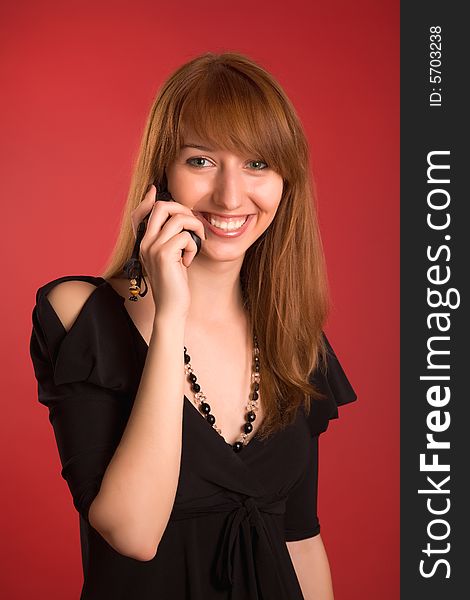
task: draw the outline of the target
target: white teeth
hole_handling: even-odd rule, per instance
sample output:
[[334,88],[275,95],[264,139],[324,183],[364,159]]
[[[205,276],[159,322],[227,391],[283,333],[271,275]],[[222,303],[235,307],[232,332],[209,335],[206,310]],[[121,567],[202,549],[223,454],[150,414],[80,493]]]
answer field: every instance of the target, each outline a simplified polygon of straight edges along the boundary
[[248,216],[243,219],[238,220],[229,222],[221,220],[219,220],[215,217],[208,215],[208,219],[211,224],[212,225],[220,229],[227,231],[232,231],[241,228],[246,221]]

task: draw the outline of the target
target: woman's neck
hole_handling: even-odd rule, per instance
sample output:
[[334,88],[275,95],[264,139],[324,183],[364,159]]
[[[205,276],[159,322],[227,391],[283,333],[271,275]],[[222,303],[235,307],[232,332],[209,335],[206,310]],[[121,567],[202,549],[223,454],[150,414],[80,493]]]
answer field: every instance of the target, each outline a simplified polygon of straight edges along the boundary
[[188,319],[195,322],[218,323],[238,318],[245,313],[240,282],[240,273],[243,257],[235,261],[216,262],[199,255],[192,263],[188,269],[188,283],[191,295],[191,304]]

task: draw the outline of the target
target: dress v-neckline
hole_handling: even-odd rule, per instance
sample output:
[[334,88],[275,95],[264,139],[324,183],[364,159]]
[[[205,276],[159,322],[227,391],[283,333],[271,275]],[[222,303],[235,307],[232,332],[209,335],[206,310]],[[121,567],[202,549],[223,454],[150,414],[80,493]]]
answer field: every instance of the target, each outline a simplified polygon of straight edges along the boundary
[[233,453],[238,455],[244,452],[254,443],[260,442],[257,437],[258,429],[254,435],[251,439],[244,447],[240,452],[236,453],[233,449],[232,444],[226,441],[224,437],[215,430],[208,422],[191,400],[184,394],[184,400],[197,414],[194,416],[199,420],[216,435],[224,445],[230,449]]
[[[197,413],[196,415],[212,432],[223,443],[226,448],[231,450],[233,454],[239,455],[246,451],[252,444],[259,443],[258,435],[259,429],[258,429],[248,443],[244,445],[244,448],[239,452],[234,452],[233,447],[227,440],[212,427],[191,400],[184,394],[184,402],[188,405]],[[143,345],[147,354],[149,345],[132,318],[125,305],[125,298],[113,287],[109,281],[101,277],[99,277],[111,290],[117,296],[122,300],[122,308],[127,316],[132,328]]]

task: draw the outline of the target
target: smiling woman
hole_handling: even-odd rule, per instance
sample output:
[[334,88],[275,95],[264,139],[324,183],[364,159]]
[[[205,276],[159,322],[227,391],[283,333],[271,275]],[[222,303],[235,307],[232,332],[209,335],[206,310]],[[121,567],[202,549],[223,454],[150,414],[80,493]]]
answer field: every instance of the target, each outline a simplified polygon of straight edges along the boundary
[[[181,66],[161,87],[148,119],[124,211],[120,234],[104,276],[65,276],[46,283],[37,291],[30,350],[38,385],[38,401],[48,406],[65,478],[80,518],[84,579],[81,600],[102,598],[196,600],[306,599],[330,600],[334,594],[317,512],[318,439],[338,413],[338,407],[357,398],[323,330],[329,304],[325,265],[312,190],[306,137],[292,105],[274,77],[246,56],[236,53],[206,53]],[[131,303],[124,267],[135,244],[139,225],[149,217],[139,248],[139,259],[150,293]],[[165,181],[174,202],[158,199],[155,183]],[[202,239],[200,252],[189,230]]]
[[[104,278],[123,278],[122,268],[130,255],[134,241],[131,213],[136,210],[135,223],[152,208],[152,196],[148,206],[142,201],[150,183],[167,179],[169,190],[176,203],[187,208],[203,225],[207,237],[186,274],[191,285],[206,290],[200,294],[192,293],[191,308],[193,328],[207,313],[207,297],[210,293],[212,312],[223,305],[217,298],[221,283],[212,276],[214,267],[220,270],[231,264],[232,276],[224,285],[230,285],[232,301],[241,322],[248,319],[252,338],[256,330],[262,353],[269,347],[271,368],[264,372],[260,384],[266,411],[263,429],[267,436],[292,421],[299,406],[310,407],[310,397],[320,401],[321,396],[308,381],[308,376],[316,367],[320,356],[325,361],[326,351],[321,332],[329,311],[329,291],[310,171],[308,145],[302,126],[290,101],[274,77],[253,61],[237,53],[207,53],[184,64],[163,84],[150,111],[135,169],[118,239],[104,274]],[[219,215],[252,215],[239,236],[220,231],[200,213]],[[185,291],[176,287],[173,295],[176,300]],[[264,169],[254,168],[253,161],[263,161]],[[150,321],[154,313],[153,305],[146,315]],[[189,243],[185,251],[194,247]]]
[[[283,177],[261,159],[252,158],[220,148],[211,150],[191,129],[186,128],[185,139],[187,138],[175,160],[167,166],[166,173],[168,188],[174,198],[191,209],[194,214],[202,220],[208,240],[203,246],[202,253],[218,252],[219,260],[223,253],[233,259],[236,252],[240,254],[243,244],[243,253],[261,236],[273,220],[282,197],[283,187]],[[213,247],[218,240],[238,238],[243,235],[238,245],[233,248],[233,244],[220,248]],[[207,155],[194,155],[194,148],[205,151]]]

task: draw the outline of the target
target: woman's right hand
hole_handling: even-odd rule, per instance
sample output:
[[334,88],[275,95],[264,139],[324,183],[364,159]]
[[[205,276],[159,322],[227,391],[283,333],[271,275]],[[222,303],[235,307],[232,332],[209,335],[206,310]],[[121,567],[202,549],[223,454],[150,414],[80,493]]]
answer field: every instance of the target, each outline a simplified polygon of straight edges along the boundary
[[[140,259],[147,274],[147,283],[151,289],[155,305],[155,318],[186,318],[190,305],[190,293],[188,284],[187,269],[196,255],[197,247],[188,231],[181,231],[185,229],[192,230],[203,240],[205,240],[204,226],[189,208],[175,201],[156,200],[156,187],[152,185],[140,204],[131,213],[132,225],[135,237],[140,222],[150,213],[146,230],[140,245]],[[182,258],[181,254],[182,249],[186,250]]]

